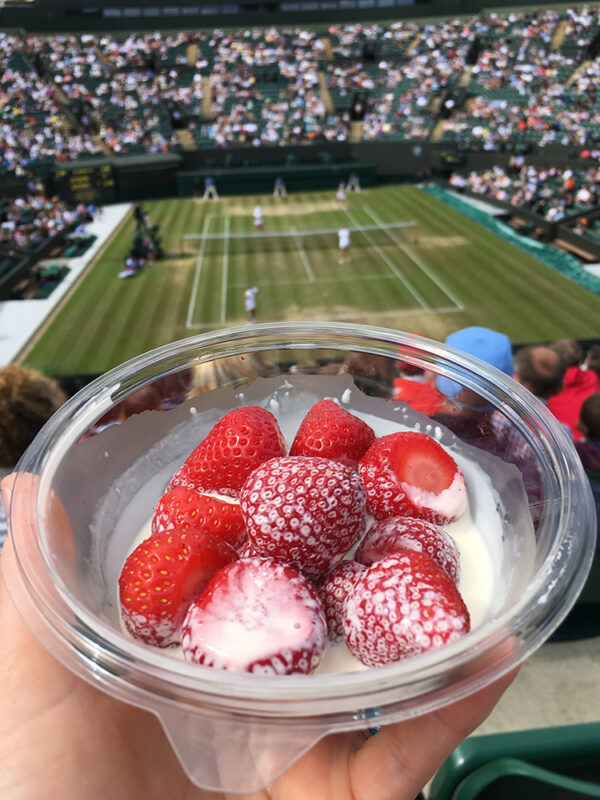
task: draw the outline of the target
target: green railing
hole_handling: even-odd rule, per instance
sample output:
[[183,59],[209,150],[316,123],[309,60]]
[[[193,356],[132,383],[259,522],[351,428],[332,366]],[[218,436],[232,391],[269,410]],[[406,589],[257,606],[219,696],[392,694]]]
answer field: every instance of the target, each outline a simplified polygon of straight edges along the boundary
[[600,278],[588,273],[575,257],[549,245],[521,235],[508,225],[478,209],[435,184],[429,184],[422,188],[425,191],[512,244],[589,290],[600,295]]

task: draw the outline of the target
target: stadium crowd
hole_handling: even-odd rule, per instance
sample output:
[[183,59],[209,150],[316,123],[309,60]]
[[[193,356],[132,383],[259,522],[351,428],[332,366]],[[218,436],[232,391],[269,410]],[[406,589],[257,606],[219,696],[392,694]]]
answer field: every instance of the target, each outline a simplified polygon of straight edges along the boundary
[[568,216],[583,212],[599,204],[600,200],[600,168],[594,167],[587,170],[567,169],[526,164],[522,157],[515,157],[510,160],[508,168],[497,166],[481,171],[473,171],[466,176],[458,172],[451,175],[449,181],[450,185],[459,191],[466,188],[475,193],[510,203],[552,221],[558,221]]
[[20,251],[30,252],[36,250],[42,243],[79,220],[87,219],[88,211],[84,206],[72,207],[58,198],[46,196],[42,188],[37,187],[24,197],[0,201],[0,247],[13,253]]
[[[182,147],[177,129],[188,129],[197,147],[259,146],[347,140],[350,134],[350,111],[356,91],[364,93],[366,103],[361,138],[425,140],[435,135],[460,146],[490,149],[513,143],[577,145],[590,151],[600,139],[600,59],[590,57],[589,49],[599,24],[598,7],[486,15],[422,23],[404,21],[387,24],[347,24],[319,32],[300,28],[253,28],[234,32],[228,31],[132,34],[121,41],[107,34],[28,36],[0,34],[0,150],[3,171],[19,172],[42,159],[68,159],[106,153],[164,152]],[[464,92],[459,100],[451,93],[460,86]]]

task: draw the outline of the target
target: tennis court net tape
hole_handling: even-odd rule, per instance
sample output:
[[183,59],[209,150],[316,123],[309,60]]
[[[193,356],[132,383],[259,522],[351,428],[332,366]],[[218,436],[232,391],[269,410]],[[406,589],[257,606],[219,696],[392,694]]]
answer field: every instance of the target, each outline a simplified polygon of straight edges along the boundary
[[219,233],[211,233],[183,234],[183,240],[223,240],[273,238],[295,238],[321,236],[336,236],[343,227],[351,234],[358,233],[380,232],[385,231],[391,232],[401,229],[414,228],[418,225],[416,221],[405,221],[386,224],[357,226],[340,226],[336,228],[295,230],[291,231],[271,231],[231,233],[227,234]]

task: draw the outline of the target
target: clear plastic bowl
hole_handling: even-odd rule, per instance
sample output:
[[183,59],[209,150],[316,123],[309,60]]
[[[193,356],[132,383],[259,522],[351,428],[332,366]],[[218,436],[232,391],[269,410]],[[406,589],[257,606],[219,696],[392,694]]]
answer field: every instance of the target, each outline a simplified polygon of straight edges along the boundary
[[[200,787],[233,792],[253,792],[269,784],[315,742],[330,733],[387,724],[436,709],[487,685],[525,659],[557,628],[574,603],[589,571],[595,541],[595,514],[591,491],[575,450],[565,430],[533,396],[502,373],[435,341],[390,330],[333,323],[296,322],[246,326],[202,335],[162,347],[130,361],[99,378],[66,403],[40,433],[19,464],[10,515],[23,521],[11,536],[21,571],[8,587],[15,604],[41,642],[72,671],[106,693],[157,714],[189,778]],[[391,666],[346,674],[264,677],[214,670],[185,663],[128,637],[120,625],[116,585],[121,566],[169,478],[212,425],[228,408],[254,403],[270,408],[284,422],[313,393],[338,397],[350,410],[373,407],[389,420],[433,430],[442,442],[476,461],[494,484],[503,525],[497,598],[487,618],[459,642]],[[397,359],[452,379],[479,395],[478,411],[454,405],[460,421],[453,434],[391,398]],[[519,470],[491,453],[485,433],[492,409],[525,447],[536,484],[526,500]],[[38,476],[35,497],[18,490],[29,479],[26,472]]]

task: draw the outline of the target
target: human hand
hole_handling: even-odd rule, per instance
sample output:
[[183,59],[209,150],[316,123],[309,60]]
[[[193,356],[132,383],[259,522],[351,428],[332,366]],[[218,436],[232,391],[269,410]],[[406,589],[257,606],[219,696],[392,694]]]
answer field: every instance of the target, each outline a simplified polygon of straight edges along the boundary
[[[50,793],[64,800],[98,800],[104,796],[116,800],[162,800],[166,795],[181,800],[297,800],[412,800],[451,751],[485,719],[517,673],[513,672],[475,694],[436,712],[388,726],[372,737],[359,731],[325,737],[266,790],[244,797],[200,790],[187,779],[158,721],[152,714],[115,700],[72,674],[38,643],[13,606],[4,583],[17,568],[10,536],[0,556],[0,639],[3,653],[0,662],[0,742],[0,795],[14,800],[46,800]],[[14,475],[2,481],[2,496],[8,509]]]

